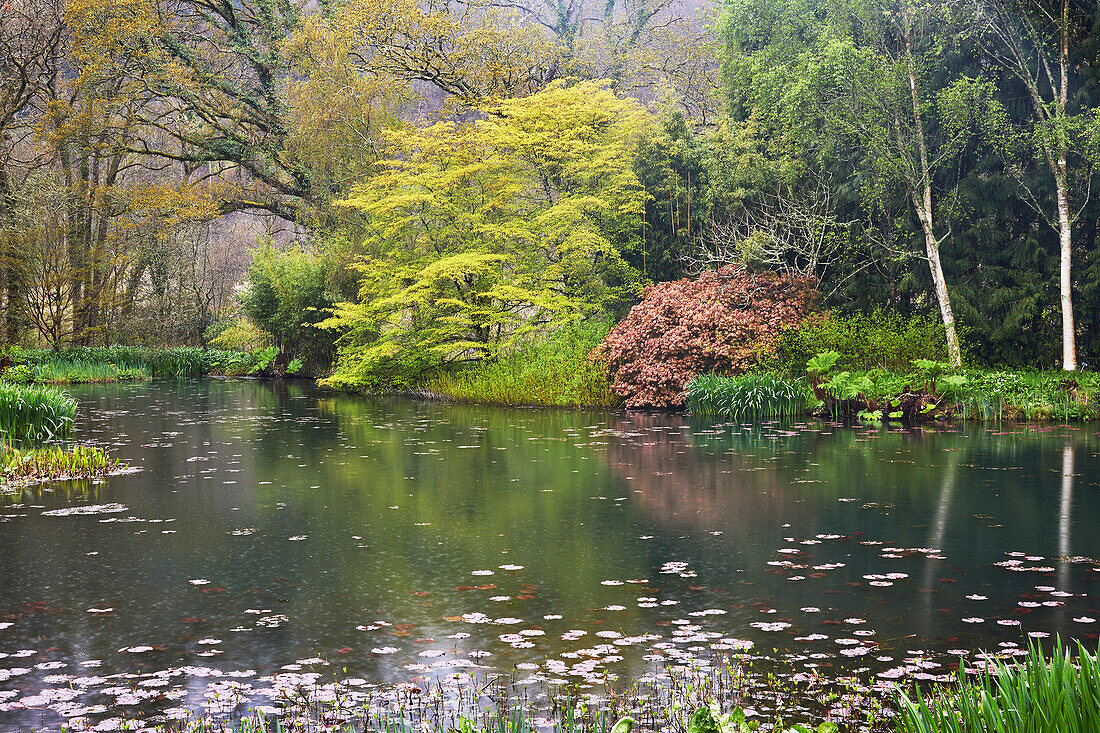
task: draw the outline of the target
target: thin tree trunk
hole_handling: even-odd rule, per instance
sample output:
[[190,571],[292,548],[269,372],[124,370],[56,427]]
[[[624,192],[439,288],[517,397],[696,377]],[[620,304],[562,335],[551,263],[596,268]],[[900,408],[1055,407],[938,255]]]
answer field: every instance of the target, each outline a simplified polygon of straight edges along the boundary
[[[945,330],[949,360],[953,367],[961,367],[961,352],[952,309],[940,258],[939,245],[934,233],[931,174],[925,141],[909,25],[909,18],[905,16],[905,26],[906,60],[913,115],[914,129],[918,152],[920,183],[920,191],[913,191],[912,199],[924,232],[926,253]],[[900,136],[900,126],[899,122],[899,152],[904,150]]]
[[931,216],[930,211],[928,222],[924,229],[926,252],[940,309],[942,319],[944,324],[950,363],[956,367],[961,366],[961,351],[949,296],[941,263],[938,244],[931,232]]
[[1075,339],[1075,329],[1072,298],[1072,264],[1071,260],[1072,246],[1072,235],[1067,188],[1064,178],[1058,177],[1057,182],[1057,200],[1059,220],[1060,260],[1060,306],[1062,318],[1063,370],[1076,371],[1077,365]]
[[[1060,248],[1060,304],[1062,316],[1063,356],[1063,370],[1075,371],[1077,367],[1075,339],[1075,329],[1072,300],[1072,224],[1069,211],[1067,164],[1067,149],[1066,130],[1061,128],[1058,137],[1058,158],[1055,176],[1057,196]],[[1069,0],[1063,0],[1061,21],[1059,109],[1060,119],[1064,124],[1067,115],[1068,91],[1068,46],[1069,38],[1068,15]]]

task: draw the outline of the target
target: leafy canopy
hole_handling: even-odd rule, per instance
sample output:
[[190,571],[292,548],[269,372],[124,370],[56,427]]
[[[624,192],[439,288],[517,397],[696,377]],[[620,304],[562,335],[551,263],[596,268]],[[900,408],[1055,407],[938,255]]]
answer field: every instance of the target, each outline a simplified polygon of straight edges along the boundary
[[358,268],[362,278],[358,301],[339,304],[325,326],[342,331],[340,361],[332,383],[347,387],[410,384],[424,371],[444,363],[491,358],[532,330],[552,328],[598,313],[618,310],[641,290],[641,275],[621,257],[637,236],[644,195],[630,162],[648,118],[636,101],[618,99],[603,82],[584,82],[569,86],[561,82],[527,98],[506,100],[484,108],[484,118],[468,124],[441,123],[422,129],[411,128],[389,137],[397,156],[383,164],[383,170],[343,202],[365,216],[370,230]]

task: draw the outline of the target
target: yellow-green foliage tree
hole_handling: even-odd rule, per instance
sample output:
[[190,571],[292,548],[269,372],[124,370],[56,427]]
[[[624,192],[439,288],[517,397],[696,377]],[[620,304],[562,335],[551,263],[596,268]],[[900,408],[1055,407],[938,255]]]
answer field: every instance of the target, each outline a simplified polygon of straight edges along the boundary
[[342,331],[339,361],[331,385],[347,388],[414,384],[423,372],[448,363],[491,358],[531,331],[550,328],[597,313],[618,310],[641,287],[641,276],[625,262],[620,252],[636,244],[645,194],[631,167],[632,154],[649,117],[635,101],[618,99],[603,82],[582,82],[571,86],[559,83],[526,98],[505,100],[484,110],[484,119],[467,124],[441,123],[422,129],[408,129],[391,138],[398,155],[344,203],[362,212],[373,231],[358,266],[362,278],[358,301],[339,304],[325,326]]

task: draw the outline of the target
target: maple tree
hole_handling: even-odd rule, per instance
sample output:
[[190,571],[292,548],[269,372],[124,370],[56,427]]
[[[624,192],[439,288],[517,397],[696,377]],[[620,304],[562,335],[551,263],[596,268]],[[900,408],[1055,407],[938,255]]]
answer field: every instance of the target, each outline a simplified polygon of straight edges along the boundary
[[629,161],[647,117],[637,103],[617,98],[604,83],[584,82],[573,85],[555,84],[537,94],[492,105],[484,119],[463,125],[444,123],[394,134],[392,142],[399,155],[344,203],[364,214],[373,233],[363,244],[366,253],[360,260],[361,287],[358,301],[338,304],[327,326],[344,332],[335,382],[368,384],[379,376],[394,378],[395,370],[418,372],[433,364],[491,357],[532,330],[566,323],[593,313],[618,308],[638,291],[641,278],[620,255],[635,235],[644,195]]
[[592,357],[608,363],[614,393],[622,397],[627,408],[676,407],[683,405],[686,385],[696,374],[711,373],[730,375],[744,373],[774,354],[782,332],[796,327],[817,309],[820,298],[812,278],[800,278],[768,272],[754,272],[742,267],[729,265],[703,273],[697,278],[655,284],[646,289],[643,298],[593,352]]

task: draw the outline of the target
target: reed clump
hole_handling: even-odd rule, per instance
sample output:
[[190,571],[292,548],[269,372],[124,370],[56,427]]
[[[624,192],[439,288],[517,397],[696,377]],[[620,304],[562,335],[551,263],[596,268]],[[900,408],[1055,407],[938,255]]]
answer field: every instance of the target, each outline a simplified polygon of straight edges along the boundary
[[77,409],[77,403],[68,393],[55,388],[36,385],[22,385],[0,381],[0,434],[8,439],[38,441],[57,439],[67,436],[74,428]]
[[[8,356],[13,364],[27,366],[34,373],[40,371],[44,375],[73,375],[67,381],[74,383],[78,381],[117,381],[103,378],[114,372],[124,379],[157,378],[179,378],[201,376],[214,370],[218,364],[229,356],[230,352],[194,347],[153,347],[113,345],[100,347],[82,346],[68,346],[55,349],[13,349]],[[82,379],[83,376],[95,376],[97,379]],[[31,381],[39,381],[36,375]]]
[[1021,662],[991,661],[976,680],[969,680],[960,669],[957,684],[925,693],[916,688],[912,696],[901,694],[898,724],[898,733],[985,733],[990,730],[1005,733],[1094,733],[1100,730],[1100,664],[1096,655],[1076,643],[1076,661],[1070,650],[1059,641],[1055,645],[1051,657],[1046,657],[1038,644],[1032,644]]
[[714,374],[697,375],[688,384],[686,392],[686,403],[688,411],[693,416],[733,420],[784,419],[804,415],[816,401],[805,380],[780,376],[768,373],[759,373],[733,377],[725,377]]

